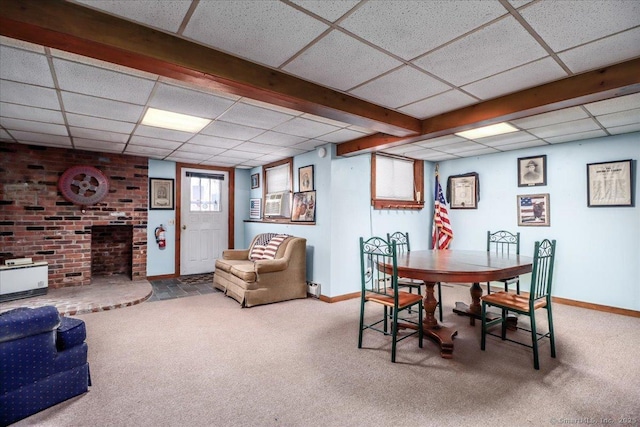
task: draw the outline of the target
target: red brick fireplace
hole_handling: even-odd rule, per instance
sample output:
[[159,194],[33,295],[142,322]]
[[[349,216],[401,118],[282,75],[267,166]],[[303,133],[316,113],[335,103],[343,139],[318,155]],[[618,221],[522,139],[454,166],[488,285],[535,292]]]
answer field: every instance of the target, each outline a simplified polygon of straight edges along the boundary
[[[71,150],[0,142],[0,261],[13,258],[30,257],[35,261],[47,261],[49,265],[49,286],[53,288],[89,285],[93,275],[126,274],[134,280],[146,279],[148,183],[148,162],[147,158]],[[57,187],[59,176],[71,166],[92,166],[100,170],[108,178],[109,192],[101,202],[83,209],[64,199]]]

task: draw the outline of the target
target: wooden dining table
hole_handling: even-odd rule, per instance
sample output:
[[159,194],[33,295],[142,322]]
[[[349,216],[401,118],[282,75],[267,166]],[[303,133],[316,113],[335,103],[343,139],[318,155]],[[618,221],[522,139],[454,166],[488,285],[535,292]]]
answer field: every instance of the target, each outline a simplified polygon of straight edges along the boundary
[[[441,358],[453,358],[453,338],[457,335],[457,331],[453,328],[439,324],[435,315],[438,302],[434,295],[434,286],[438,282],[472,283],[470,291],[472,302],[468,305],[462,302],[457,303],[454,311],[458,314],[471,316],[472,319],[480,317],[481,311],[480,299],[483,292],[479,282],[487,282],[505,279],[532,272],[533,257],[511,254],[503,254],[492,252],[464,250],[416,250],[397,255],[397,273],[399,277],[405,277],[424,281],[426,285],[426,292],[424,298],[424,305],[425,315],[423,321],[424,334],[440,344]],[[386,265],[387,272],[392,273],[391,269]]]

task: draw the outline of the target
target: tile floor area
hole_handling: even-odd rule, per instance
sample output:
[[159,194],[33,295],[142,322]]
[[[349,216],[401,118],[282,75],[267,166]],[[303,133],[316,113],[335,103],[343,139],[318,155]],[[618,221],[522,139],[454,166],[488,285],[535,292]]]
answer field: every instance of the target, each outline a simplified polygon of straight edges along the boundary
[[109,310],[133,305],[145,302],[150,302],[215,292],[221,292],[213,287],[212,273],[204,275],[183,276],[176,278],[151,281],[144,280],[132,281],[129,277],[116,275],[110,276],[94,277],[91,285],[70,287],[58,289],[51,289],[44,295],[0,303],[0,313],[17,307],[38,307],[46,305],[54,305],[62,315],[71,316],[77,314]]

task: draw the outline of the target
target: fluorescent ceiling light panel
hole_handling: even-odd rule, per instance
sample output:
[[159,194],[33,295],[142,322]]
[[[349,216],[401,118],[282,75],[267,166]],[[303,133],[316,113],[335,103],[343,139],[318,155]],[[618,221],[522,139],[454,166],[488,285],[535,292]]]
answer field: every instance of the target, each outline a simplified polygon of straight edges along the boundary
[[497,124],[491,125],[470,130],[456,133],[454,134],[462,137],[473,140],[487,137],[492,136],[514,132],[519,130],[511,125],[507,123],[499,123]]
[[197,133],[206,126],[211,123],[211,119],[205,119],[188,115],[151,108],[149,108],[146,113],[141,123],[144,125],[193,133]]

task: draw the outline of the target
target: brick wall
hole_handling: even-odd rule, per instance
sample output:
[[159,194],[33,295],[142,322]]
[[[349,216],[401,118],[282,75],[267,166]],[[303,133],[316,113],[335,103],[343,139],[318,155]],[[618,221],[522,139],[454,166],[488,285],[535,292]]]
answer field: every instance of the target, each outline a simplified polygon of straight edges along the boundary
[[[47,261],[49,265],[49,287],[56,288],[91,284],[91,227],[98,225],[130,225],[133,230],[131,262],[132,280],[146,279],[148,183],[148,162],[147,158],[71,150],[0,142],[0,261],[10,258],[31,257],[36,261]],[[94,166],[108,177],[109,190],[107,196],[100,202],[82,211],[81,207],[65,200],[57,188],[58,179],[65,170],[73,166]]]

